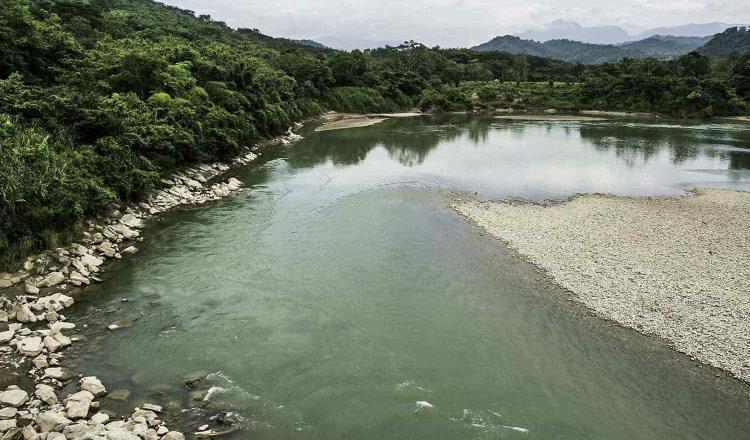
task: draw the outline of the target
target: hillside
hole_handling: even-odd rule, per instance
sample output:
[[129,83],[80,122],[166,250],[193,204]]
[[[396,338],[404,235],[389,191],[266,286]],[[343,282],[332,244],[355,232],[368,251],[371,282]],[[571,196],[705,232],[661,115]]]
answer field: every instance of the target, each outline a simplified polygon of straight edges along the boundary
[[525,40],[515,36],[505,35],[471,49],[482,52],[492,51],[532,55],[557,59],[569,62],[588,64],[597,64],[609,62],[616,62],[624,58],[639,58],[654,57],[664,59],[673,58],[696,49],[705,43],[706,39],[698,37],[685,37],[655,36],[639,41],[615,45],[592,44],[569,40],[551,40],[544,43],[531,40]]
[[699,49],[699,53],[712,58],[716,58],[728,55],[733,53],[737,53],[741,54],[750,51],[750,27],[736,27],[728,29],[721,33],[716,35],[707,43]]

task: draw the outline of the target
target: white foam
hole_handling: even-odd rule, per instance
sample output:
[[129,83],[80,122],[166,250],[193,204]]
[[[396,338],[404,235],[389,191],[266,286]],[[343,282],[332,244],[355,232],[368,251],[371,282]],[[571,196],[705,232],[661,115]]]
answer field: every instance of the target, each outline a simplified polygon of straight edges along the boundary
[[423,409],[431,409],[435,406],[426,401],[417,401],[416,403],[417,407],[415,411],[415,413],[420,411]]
[[530,431],[527,429],[519,427],[502,425],[503,428],[509,429],[520,432],[524,433],[528,433]]

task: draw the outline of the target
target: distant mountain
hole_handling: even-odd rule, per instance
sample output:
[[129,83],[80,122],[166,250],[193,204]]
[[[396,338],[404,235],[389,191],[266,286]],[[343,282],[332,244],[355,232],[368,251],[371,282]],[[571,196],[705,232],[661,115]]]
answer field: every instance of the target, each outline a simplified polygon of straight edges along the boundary
[[744,53],[750,51],[750,27],[734,27],[716,35],[702,47],[698,51],[703,55],[714,58],[720,57],[734,53]]
[[328,47],[341,50],[368,49],[373,49],[388,46],[397,46],[407,40],[374,40],[355,38],[348,38],[332,36],[325,36],[316,38],[317,41]]
[[497,37],[488,42],[471,49],[482,52],[492,51],[532,55],[572,62],[588,64],[595,64],[618,61],[624,58],[644,58],[649,57],[670,58],[687,53],[700,47],[707,41],[703,38],[685,37],[657,36],[640,41],[614,45],[592,44],[578,41],[566,40],[553,40],[542,42],[527,40],[514,36],[507,35]]
[[616,26],[604,26],[584,27],[575,22],[562,20],[557,20],[543,25],[540,29],[521,32],[518,36],[523,39],[539,41],[544,42],[552,40],[569,40],[578,41],[586,43],[605,44],[614,44],[632,40],[631,35],[623,28]]
[[666,35],[680,37],[703,37],[712,36],[738,24],[730,24],[718,22],[706,23],[694,23],[670,27],[662,27],[645,30],[641,32],[633,34],[621,27],[612,25],[586,27],[571,21],[558,20],[544,24],[538,29],[524,31],[518,34],[519,38],[543,42],[559,39],[565,39],[595,44],[617,44],[645,39],[655,36],[661,36]]
[[665,35],[685,37],[705,37],[714,35],[720,33],[729,28],[737,26],[739,24],[731,24],[719,22],[713,22],[711,23],[707,23],[697,24],[693,23],[689,24],[671,27],[663,27],[650,29],[642,32],[634,36],[637,39],[644,39],[656,35]]
[[[712,39],[712,36],[704,37],[693,37],[662,35],[655,35],[642,40],[620,44],[618,47],[625,49],[634,53],[642,54],[643,56],[659,58],[670,58],[694,51],[702,46]],[[634,55],[630,57],[636,58],[641,57]]]

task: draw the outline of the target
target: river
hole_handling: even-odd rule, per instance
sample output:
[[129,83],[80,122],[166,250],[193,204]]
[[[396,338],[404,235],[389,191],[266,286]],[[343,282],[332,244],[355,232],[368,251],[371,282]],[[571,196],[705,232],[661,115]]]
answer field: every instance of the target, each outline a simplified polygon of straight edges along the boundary
[[[693,186],[750,190],[750,130],[747,125],[677,124],[661,121],[616,120],[601,122],[502,122],[485,117],[447,116],[388,120],[370,127],[316,133],[306,126],[301,143],[265,149],[261,162],[231,171],[249,188],[238,196],[211,205],[168,213],[147,226],[140,253],[106,272],[104,283],[85,289],[71,314],[88,326],[75,367],[102,379],[109,389],[131,389],[130,407],[147,401],[177,407],[191,402],[182,378],[205,371],[209,395],[187,414],[204,418],[225,410],[241,429],[223,439],[623,439],[741,439],[750,431],[750,387],[669,349],[664,342],[619,327],[595,317],[535,269],[450,210],[446,204],[455,190],[490,199],[517,197],[539,201],[565,198],[581,192],[658,196],[680,195]],[[110,333],[103,328],[118,320],[126,327]]]

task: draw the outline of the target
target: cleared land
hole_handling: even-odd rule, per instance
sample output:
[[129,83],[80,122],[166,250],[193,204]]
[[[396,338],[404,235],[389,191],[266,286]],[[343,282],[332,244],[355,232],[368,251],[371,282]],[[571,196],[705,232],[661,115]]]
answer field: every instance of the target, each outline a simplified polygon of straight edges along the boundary
[[599,195],[578,196],[566,202],[549,206],[521,203],[456,200],[452,207],[493,236],[502,240],[549,274],[558,284],[574,293],[580,301],[604,317],[647,334],[657,335],[667,340],[677,349],[705,363],[721,368],[746,381],[750,381],[750,193],[718,190],[698,190],[694,195],[676,198],[628,198]]

